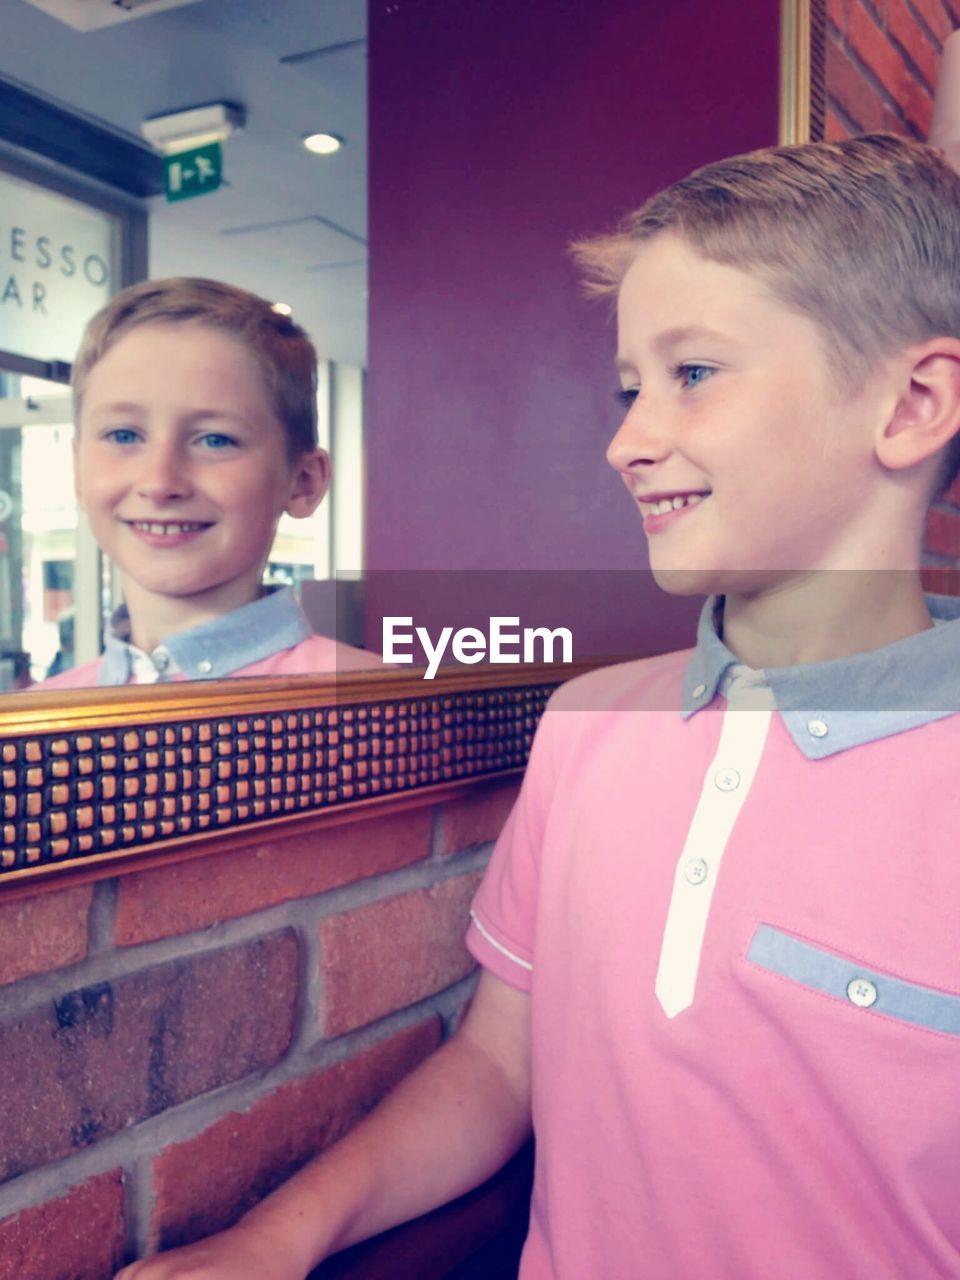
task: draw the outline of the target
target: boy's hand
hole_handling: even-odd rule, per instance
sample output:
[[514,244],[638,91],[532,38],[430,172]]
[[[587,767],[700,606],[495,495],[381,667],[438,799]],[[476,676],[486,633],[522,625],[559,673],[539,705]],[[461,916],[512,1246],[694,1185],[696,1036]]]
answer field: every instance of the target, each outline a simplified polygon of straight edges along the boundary
[[131,1264],[118,1272],[114,1280],[303,1280],[302,1272],[290,1270],[284,1263],[276,1244],[258,1233],[239,1225],[191,1245]]

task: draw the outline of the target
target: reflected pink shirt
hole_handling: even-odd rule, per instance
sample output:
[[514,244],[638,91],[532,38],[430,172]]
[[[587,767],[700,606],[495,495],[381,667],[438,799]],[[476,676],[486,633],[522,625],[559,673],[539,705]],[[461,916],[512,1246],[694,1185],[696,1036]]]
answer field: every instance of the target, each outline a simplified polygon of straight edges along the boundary
[[148,654],[129,643],[129,619],[123,606],[116,612],[106,635],[103,656],[39,683],[34,689],[90,687],[232,677],[334,673],[383,667],[380,656],[313,633],[293,588],[282,588],[227,614],[173,636]]

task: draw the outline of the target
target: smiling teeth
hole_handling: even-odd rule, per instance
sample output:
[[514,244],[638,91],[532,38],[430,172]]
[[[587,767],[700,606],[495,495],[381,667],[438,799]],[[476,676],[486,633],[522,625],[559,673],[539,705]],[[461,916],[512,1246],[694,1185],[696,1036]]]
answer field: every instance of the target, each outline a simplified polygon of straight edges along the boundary
[[665,498],[656,502],[646,502],[640,501],[639,505],[643,515],[659,515],[688,506],[695,506],[703,500],[704,495],[698,494],[690,494],[688,495],[679,495],[672,498]]
[[137,530],[156,535],[175,535],[190,532],[198,531],[205,527],[202,522],[148,522],[136,521],[132,524]]

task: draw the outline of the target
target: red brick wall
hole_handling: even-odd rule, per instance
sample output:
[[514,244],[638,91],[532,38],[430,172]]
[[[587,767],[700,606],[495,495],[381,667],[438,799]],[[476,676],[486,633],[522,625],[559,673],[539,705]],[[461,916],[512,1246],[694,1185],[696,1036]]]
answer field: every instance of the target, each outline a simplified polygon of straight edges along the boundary
[[[932,121],[933,100],[942,41],[960,25],[960,0],[827,0],[826,81],[826,137],[832,140],[867,131],[886,130],[926,140]],[[929,589],[960,595],[960,482],[931,510],[925,543],[924,576]]]
[[471,990],[471,963],[462,943],[469,900],[518,785],[505,782],[479,785],[465,797],[307,834],[291,835],[87,886],[62,888],[0,905],[0,1280],[109,1280],[119,1264],[145,1251],[182,1244],[226,1225],[342,1133],[451,1031]]

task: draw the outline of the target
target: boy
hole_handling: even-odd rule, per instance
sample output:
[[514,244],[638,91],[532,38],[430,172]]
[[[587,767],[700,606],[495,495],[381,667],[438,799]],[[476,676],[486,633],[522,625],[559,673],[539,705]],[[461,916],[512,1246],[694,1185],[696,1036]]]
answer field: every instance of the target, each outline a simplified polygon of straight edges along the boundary
[[312,673],[381,665],[374,656],[313,633],[291,588],[265,593],[261,580],[280,515],[310,517],[324,496],[330,476],[329,456],[317,446],[316,353],[304,330],[265,301],[233,286],[205,279],[179,278],[141,283],[119,293],[88,324],[73,369],[76,493],[100,547],[122,571],[125,603],[112,620],[103,657],[45,681],[42,688],[136,683],[229,676]]
[[533,1118],[538,1160],[521,1280],[925,1280],[960,1276],[960,1090],[960,964],[956,946],[960,888],[950,856],[960,815],[955,779],[960,737],[959,623],[958,603],[923,598],[918,567],[925,509],[953,474],[960,413],[960,181],[931,149],[889,135],[767,151],[711,165],[651,200],[618,235],[580,248],[592,274],[619,291],[618,360],[626,415],[608,453],[641,510],[654,574],[667,590],[708,592],[695,650],[601,670],[562,688],[541,723],[522,790],[475,902],[469,942],[484,971],[462,1030],[346,1138],[222,1236],[121,1272],[125,1280],[301,1278],[321,1256],[477,1184],[520,1144]]

